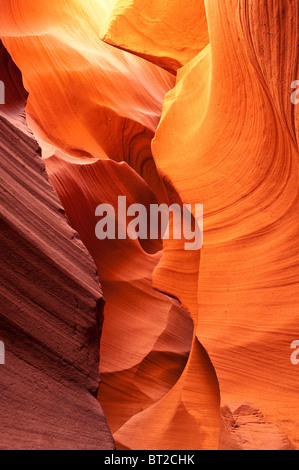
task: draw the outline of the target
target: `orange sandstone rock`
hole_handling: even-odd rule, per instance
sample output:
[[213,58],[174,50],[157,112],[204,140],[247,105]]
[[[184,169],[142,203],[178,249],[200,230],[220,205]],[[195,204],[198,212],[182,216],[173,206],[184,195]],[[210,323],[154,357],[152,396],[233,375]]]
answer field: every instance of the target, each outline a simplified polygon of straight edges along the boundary
[[158,0],[117,0],[113,5],[112,10],[101,28],[100,36],[105,42],[143,57],[164,68],[174,73],[193,58],[209,44],[209,37],[204,0],[193,0],[183,5],[180,0],[168,0],[164,1]]
[[110,158],[118,161],[127,160],[137,160],[138,153],[143,151],[144,143],[149,146],[160,117],[164,95],[174,84],[174,76],[148,62],[112,47],[99,39],[98,32],[101,22],[107,13],[110,2],[57,0],[53,3],[43,0],[36,5],[34,1],[5,0],[1,7],[0,34],[7,49],[22,72],[25,87],[29,93],[29,97],[26,111],[36,135],[64,150],[67,154],[88,159]]
[[[182,2],[116,2],[112,10],[110,1],[58,0],[54,3],[12,0],[4,0],[0,21],[0,37],[22,72],[25,87],[29,92],[27,117],[42,146],[50,179],[62,202],[69,218],[96,262],[106,301],[101,350],[102,381],[99,397],[119,449],[217,449],[224,441],[241,448],[273,445],[285,448],[298,445],[297,373],[290,361],[290,343],[299,337],[298,316],[298,132],[298,109],[290,101],[291,84],[298,76],[298,3],[285,0],[266,2],[242,0],[188,2],[188,8],[182,8]],[[126,195],[131,202],[141,202],[147,206],[154,201],[205,204],[204,246],[201,252],[185,252],[181,241],[143,244],[138,241],[98,241],[95,237],[95,207],[104,201],[116,206],[117,195]],[[238,412],[228,411],[229,420],[242,420],[241,433],[220,418],[220,403],[232,411],[236,402],[250,402],[264,425],[258,439],[248,411],[248,421]],[[173,75],[181,65],[176,84]]]
[[[220,420],[218,384],[213,368],[207,355],[194,336],[194,326],[189,315],[176,300],[154,290],[151,283],[152,274],[161,259],[161,251],[151,254],[144,252],[138,241],[126,240],[97,240],[94,234],[96,219],[94,215],[96,206],[107,201],[117,207],[117,194],[125,194],[131,203],[138,201],[146,205],[154,201],[154,196],[141,178],[125,164],[104,161],[89,165],[70,163],[54,155],[46,161],[50,179],[60,197],[72,224],[77,229],[97,264],[99,276],[105,295],[105,318],[101,343],[101,363],[102,381],[99,394],[99,398],[119,449],[191,449],[204,448],[209,449],[218,447]],[[189,298],[194,297],[199,265],[198,253],[185,257],[182,248],[173,246],[170,241],[169,252],[176,256],[181,253],[181,282],[185,285],[189,283]]]
[[[299,256],[298,251],[298,154],[290,96],[290,84],[298,66],[296,39],[299,21],[298,4],[293,2],[216,2],[208,0],[206,4],[212,46],[179,71],[177,87],[166,97],[162,119],[152,148],[159,172],[169,177],[184,202],[204,203],[204,246],[202,250],[198,283],[198,324],[196,336],[206,349],[216,370],[223,405],[238,401],[250,401],[273,423],[277,425],[298,447],[298,372],[290,362],[290,346],[292,341],[299,336],[298,317]],[[282,52],[287,47],[287,60]],[[174,142],[173,135],[179,136]]]

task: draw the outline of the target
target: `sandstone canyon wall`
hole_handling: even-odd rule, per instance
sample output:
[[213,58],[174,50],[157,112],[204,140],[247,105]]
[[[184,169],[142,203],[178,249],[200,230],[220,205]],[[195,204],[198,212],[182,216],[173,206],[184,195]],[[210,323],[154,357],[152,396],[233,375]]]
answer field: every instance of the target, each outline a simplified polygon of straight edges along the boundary
[[[291,99],[293,82],[298,79],[299,2],[284,0],[193,0],[183,7],[181,1],[111,0],[2,0],[0,23],[0,78],[6,85],[6,105],[0,106],[1,200],[1,292],[4,307],[0,319],[0,338],[7,346],[7,364],[0,369],[5,400],[1,404],[0,447],[45,448],[152,449],[239,450],[299,448],[298,367],[291,363],[291,343],[299,338],[298,164],[299,108]],[[201,250],[187,251],[183,240],[96,239],[96,207],[109,203],[119,217],[118,196],[125,196],[129,204],[188,204],[204,206],[204,244]],[[16,429],[14,408],[21,426]],[[62,427],[56,419],[64,415]]]

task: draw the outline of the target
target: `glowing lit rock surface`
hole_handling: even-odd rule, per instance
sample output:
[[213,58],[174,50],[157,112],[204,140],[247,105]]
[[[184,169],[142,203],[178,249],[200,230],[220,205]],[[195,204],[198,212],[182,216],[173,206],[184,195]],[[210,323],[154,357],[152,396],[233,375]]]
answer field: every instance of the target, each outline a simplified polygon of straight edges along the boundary
[[[291,84],[298,76],[298,3],[285,0],[266,2],[243,0],[213,1],[192,1],[187,8],[180,2],[115,1],[80,0],[32,1],[4,0],[1,5],[0,38],[20,70],[29,95],[26,111],[28,121],[41,145],[50,181],[58,194],[70,221],[95,261],[106,301],[101,348],[102,381],[98,396],[119,449],[291,448],[298,445],[298,383],[296,370],[290,361],[290,344],[299,337],[298,318],[298,109],[291,102]],[[105,202],[117,207],[118,195],[126,195],[130,203],[178,202],[204,204],[204,246],[200,253],[184,251],[182,241],[156,242],[97,240],[94,233],[96,205]]]
[[204,0],[193,0],[183,5],[180,0],[118,0],[113,3],[113,9],[102,26],[100,34],[104,41],[145,58],[174,73],[193,58],[209,44],[208,26],[205,11]]

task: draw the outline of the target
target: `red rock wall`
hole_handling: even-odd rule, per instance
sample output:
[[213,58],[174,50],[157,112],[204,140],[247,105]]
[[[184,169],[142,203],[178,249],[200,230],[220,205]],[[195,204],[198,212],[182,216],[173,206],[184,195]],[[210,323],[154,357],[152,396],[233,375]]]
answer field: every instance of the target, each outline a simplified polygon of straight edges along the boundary
[[114,449],[114,443],[101,408],[96,398],[99,384],[99,349],[104,303],[101,289],[95,278],[96,268],[76,232],[69,226],[62,207],[48,181],[37,143],[0,116],[0,154],[1,158],[0,181],[0,260],[1,266],[0,289],[0,337],[5,346],[5,365],[0,366],[0,446],[1,450],[88,449]]
[[[98,396],[119,449],[250,449],[298,447],[297,370],[291,363],[291,342],[298,338],[298,131],[299,107],[291,103],[292,82],[298,78],[298,2],[283,0],[263,1],[255,0],[195,1],[182,8],[182,2],[115,1],[78,0],[34,1],[4,0],[0,20],[0,38],[22,73],[24,85],[29,94],[26,110],[27,120],[41,147],[50,181],[57,193],[72,225],[94,259],[106,301],[101,350],[102,381]],[[95,238],[95,208],[102,202],[117,206],[118,195],[126,195],[130,203],[191,203],[204,205],[204,246],[200,252],[185,252],[182,241],[140,243],[132,240],[100,241]]]

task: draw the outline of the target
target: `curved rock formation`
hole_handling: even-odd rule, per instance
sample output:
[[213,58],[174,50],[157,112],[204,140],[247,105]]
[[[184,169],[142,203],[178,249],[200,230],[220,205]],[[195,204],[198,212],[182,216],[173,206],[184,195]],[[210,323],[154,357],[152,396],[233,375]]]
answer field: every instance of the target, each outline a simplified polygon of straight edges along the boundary
[[[100,399],[104,406],[108,421],[120,447],[141,448],[212,448],[218,446],[219,420],[219,393],[213,367],[193,334],[189,316],[176,301],[153,290],[151,283],[152,274],[162,256],[159,252],[151,255],[142,250],[138,242],[100,243],[93,234],[96,221],[94,214],[95,208],[101,201],[115,204],[118,194],[126,194],[130,200],[145,203],[171,201],[177,197],[168,183],[159,178],[150,151],[151,139],[159,119],[164,95],[174,84],[173,77],[150,63],[104,44],[94,34],[91,13],[86,3],[80,7],[85,11],[85,22],[78,23],[81,18],[74,5],[71,18],[65,2],[60,3],[65,14],[64,23],[59,19],[59,39],[68,37],[76,32],[76,39],[64,39],[64,46],[68,61],[83,71],[77,75],[65,66],[65,57],[61,55],[61,45],[56,46],[56,38],[43,38],[44,18],[32,17],[28,8],[24,10],[24,23],[13,28],[14,33],[22,34],[22,42],[6,36],[4,42],[23,73],[24,82],[30,93],[27,111],[31,125],[40,139],[51,180],[61,199],[71,221],[94,258],[105,293],[106,304],[104,329],[101,344],[103,383]],[[182,265],[188,266],[186,275],[182,273],[184,284],[197,282],[199,257],[197,253],[191,257],[182,257]],[[94,158],[87,162],[85,157],[91,154],[96,158],[108,156],[117,161],[124,160],[140,173],[142,179],[125,165],[94,163]],[[83,108],[75,120],[72,108],[78,109],[77,99],[84,99],[84,108],[91,110],[93,100],[101,100],[95,108],[96,114],[82,119]],[[142,434],[135,433],[138,426],[144,429],[148,414],[160,431],[150,427]],[[65,95],[65,78],[67,74],[72,81],[71,96]],[[93,79],[95,98],[91,98],[91,86],[85,80],[87,71]],[[42,138],[61,147],[67,154],[43,144]],[[122,413],[116,407],[119,395],[126,404]],[[25,63],[24,50],[31,54],[31,68]],[[107,122],[107,130],[102,125],[95,134],[94,124]],[[29,27],[37,33],[31,37],[24,36]],[[102,76],[107,87],[102,90],[98,87]],[[11,21],[11,11],[6,10],[6,25]],[[198,394],[195,401],[188,391],[190,387]],[[46,102],[52,105],[47,116],[44,112]],[[118,394],[114,392],[113,380],[118,380]],[[83,55],[86,51],[86,37],[88,37],[90,54]],[[160,250],[161,246],[147,248],[151,253]],[[148,385],[148,374],[158,377]],[[121,89],[116,88],[118,78],[123,80]],[[182,251],[181,247],[170,247],[171,252]],[[60,125],[52,126],[56,119],[60,115]],[[136,393],[138,398],[133,408],[131,403]],[[134,391],[130,392],[130,384],[134,378]],[[69,130],[66,134],[63,123],[67,125]],[[56,62],[49,61],[49,53]],[[51,86],[51,76],[56,87]],[[117,109],[117,116],[110,111]],[[80,91],[76,99],[73,93]],[[122,305],[125,298],[128,307]]]
[[180,0],[168,0],[161,2],[161,0],[118,0],[113,3],[111,12],[102,25],[100,35],[105,42],[133,53],[149,60],[173,73],[192,59],[209,44],[209,37],[204,0],[194,0],[183,6]]
[[[206,4],[212,45],[179,72],[177,87],[166,97],[162,118],[153,146],[153,151],[159,171],[169,177],[184,202],[203,202],[205,209],[205,240],[201,258],[198,287],[199,315],[197,337],[205,347],[216,369],[223,404],[245,401],[251,402],[298,445],[298,383],[296,370],[290,360],[290,344],[299,336],[298,323],[298,252],[297,248],[298,228],[298,150],[294,126],[294,109],[290,100],[290,86],[298,67],[297,37],[299,20],[299,4],[292,2],[249,2],[245,1],[215,2],[208,0]],[[281,50],[288,46],[287,67]],[[173,142],[174,129],[176,134],[184,137]],[[194,98],[190,104],[190,93]]]
[[[298,447],[297,374],[290,360],[290,345],[299,335],[297,323],[298,289],[298,108],[291,103],[292,83],[298,76],[299,3],[286,0],[263,2],[253,0],[193,1],[182,9],[181,2],[138,1],[78,0],[39,1],[4,0],[0,21],[0,33],[3,43],[22,72],[25,87],[29,94],[26,112],[29,123],[40,143],[51,183],[57,192],[70,221],[95,261],[106,301],[101,350],[102,381],[98,396],[119,449],[218,449],[289,448]],[[95,209],[100,203],[110,203],[116,210],[118,195],[126,196],[129,203],[205,204],[204,246],[201,251],[185,252],[183,241],[97,240]]]
[[[108,1],[104,2],[57,0],[51,4],[46,0],[39,2],[38,7],[32,2],[23,3],[18,0],[5,0],[2,7],[1,22],[1,34],[4,43],[23,75],[24,84],[29,93],[29,97],[26,111],[32,128],[38,136],[57,146],[70,155],[90,159],[109,158],[119,161],[126,160],[135,161],[140,152],[144,152],[144,147],[149,146],[160,117],[164,96],[174,83],[174,79],[171,75],[147,62],[103,43],[98,36],[98,27],[101,20],[106,15]],[[18,22],[15,16],[16,9],[23,22]]]
[[[111,162],[99,162],[88,166],[69,163],[54,156],[46,161],[51,181],[59,195],[73,226],[77,229],[97,264],[99,276],[105,295],[105,319],[101,344],[101,365],[102,379],[99,398],[119,448],[142,449],[171,449],[174,445],[181,449],[192,446],[198,449],[198,444],[207,445],[199,434],[197,425],[190,419],[181,398],[186,378],[182,377],[189,355],[193,333],[193,326],[189,316],[174,299],[153,290],[151,283],[152,273],[161,258],[161,253],[147,254],[136,240],[115,240],[98,241],[93,234],[96,222],[95,207],[108,199],[117,208],[117,194],[125,194],[131,203],[138,202],[147,205],[154,200],[154,196],[141,179],[126,164],[122,165]],[[210,377],[202,384],[198,375],[195,382],[203,391],[202,401],[197,394],[198,405],[204,401],[214,401],[214,395],[208,394]],[[212,425],[211,416],[215,411],[203,406],[202,414],[208,414],[207,427]],[[151,420],[156,426],[148,425]],[[162,408],[162,414],[156,410]],[[211,370],[207,363],[206,370]],[[175,390],[170,389],[176,384]]]

